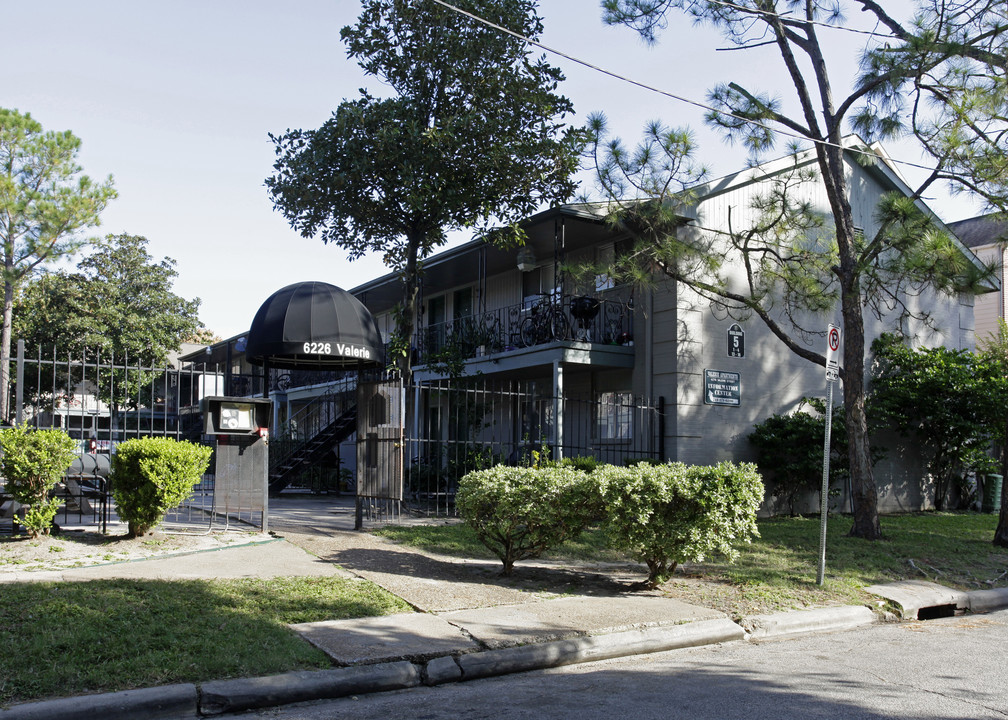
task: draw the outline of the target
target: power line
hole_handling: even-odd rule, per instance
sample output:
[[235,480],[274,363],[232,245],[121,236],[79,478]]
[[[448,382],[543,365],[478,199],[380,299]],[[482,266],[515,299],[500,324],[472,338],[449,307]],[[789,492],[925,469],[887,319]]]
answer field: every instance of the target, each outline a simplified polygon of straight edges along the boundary
[[687,98],[598,66],[492,22],[443,0],[432,0],[433,2],[491,28],[582,66],[613,78],[617,80],[695,107],[722,115],[786,137],[860,154],[884,162],[889,162],[932,172],[934,168],[909,161],[883,157],[868,149],[848,147],[825,140],[813,138],[784,129],[770,126],[756,120],[725,111],[703,103]]
[[706,0],[710,3],[756,15],[764,15],[768,17],[781,19],[781,20],[822,27],[833,30],[842,31],[874,37],[886,37],[874,31],[856,29],[815,20],[803,19],[793,15],[782,15],[778,13],[756,8],[749,8],[722,0]]

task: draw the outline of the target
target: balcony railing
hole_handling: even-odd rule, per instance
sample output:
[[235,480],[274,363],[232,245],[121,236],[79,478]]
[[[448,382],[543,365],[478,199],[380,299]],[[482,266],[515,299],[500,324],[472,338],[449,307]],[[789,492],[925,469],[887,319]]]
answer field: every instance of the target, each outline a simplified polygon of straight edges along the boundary
[[421,327],[417,330],[418,365],[436,362],[448,356],[466,359],[559,342],[582,342],[612,345],[633,345],[632,308],[623,300],[593,298],[585,296],[556,296],[545,293],[532,303],[524,303]]

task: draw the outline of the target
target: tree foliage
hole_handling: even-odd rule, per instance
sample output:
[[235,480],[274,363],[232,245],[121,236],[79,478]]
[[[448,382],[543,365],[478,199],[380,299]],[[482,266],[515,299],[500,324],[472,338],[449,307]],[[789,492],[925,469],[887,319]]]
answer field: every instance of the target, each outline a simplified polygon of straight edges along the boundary
[[[808,152],[828,200],[828,212],[818,217],[795,191],[812,179],[801,164],[770,180],[770,190],[754,201],[755,222],[713,240],[677,232],[683,200],[669,194],[677,179],[688,188],[692,167],[678,160],[693,151],[681,141],[650,145],[641,162],[620,162],[611,142],[606,149],[603,126],[595,125],[593,143],[598,155],[602,188],[630,218],[626,225],[644,238],[659,238],[658,265],[665,273],[730,311],[756,314],[786,346],[801,357],[824,366],[825,357],[808,346],[813,332],[800,324],[803,313],[841,309],[844,341],[841,366],[854,506],[854,535],[873,539],[881,536],[865,411],[865,307],[879,315],[912,313],[912,297],[929,288],[950,293],[975,288],[985,271],[967,261],[955,243],[921,212],[915,197],[886,196],[876,211],[876,232],[866,237],[855,225],[848,168],[853,152],[865,163],[878,162],[871,147],[845,147],[844,126],[875,130],[879,137],[900,133],[896,92],[926,76],[935,87],[918,89],[919,97],[944,83],[964,97],[982,97],[997,105],[1004,78],[1003,52],[996,54],[1006,36],[1003,5],[927,2],[914,21],[902,25],[873,0],[851,2],[879,26],[864,54],[864,74],[846,96],[835,94],[831,69],[818,34],[827,26],[845,26],[841,3],[813,1],[802,4],[756,0],[728,3],[698,0],[603,0],[605,21],[632,26],[649,42],[656,42],[675,11],[718,28],[729,42],[745,52],[770,44],[779,52],[782,73],[795,91],[788,102],[730,81],[712,87],[707,121],[747,149],[754,164],[785,134],[812,143]],[[939,175],[974,191],[979,171],[997,175],[997,152],[986,150],[987,161],[955,162],[963,157],[950,151]],[[958,107],[959,128],[983,126],[987,104],[963,102]],[[658,200],[642,235],[638,230],[639,197],[629,198],[625,189],[645,188],[646,196]],[[968,81],[959,69],[977,61],[989,70],[987,83]],[[730,261],[744,268],[743,287],[732,286],[725,273]],[[614,171],[626,176],[648,178],[646,182],[617,183],[606,177]],[[988,131],[998,148],[1005,137]],[[849,66],[850,58],[837,58],[836,67]],[[925,139],[927,125],[921,122],[918,138]],[[643,241],[639,251],[656,245]]]
[[991,441],[1003,427],[1008,399],[1008,379],[1001,364],[988,355],[944,348],[912,350],[893,335],[886,334],[875,340],[871,346],[875,356],[869,410],[875,424],[914,439],[927,463],[927,469],[933,483],[935,509],[943,510],[957,481],[962,490],[965,477],[970,471],[988,469]]
[[1008,6],[1000,0],[944,1],[921,2],[914,20],[905,26],[880,16],[889,32],[888,42],[869,48],[863,59],[859,88],[864,90],[864,102],[853,119],[855,127],[867,137],[887,138],[913,134],[935,165],[920,190],[944,181],[955,191],[963,191],[979,196],[995,207],[1008,210],[1008,65]]
[[[776,414],[757,424],[748,438],[756,450],[757,464],[772,496],[787,505],[790,515],[796,515],[796,505],[803,496],[821,490],[825,428],[825,402],[820,399],[805,398],[795,412],[787,414]],[[849,474],[846,428],[843,424],[843,408],[834,405],[831,429],[829,484],[835,486],[844,482]]]
[[[341,35],[349,57],[392,90],[390,97],[379,97],[363,89],[356,100],[344,100],[326,123],[316,130],[291,130],[271,138],[276,147],[275,173],[265,182],[276,209],[305,237],[318,237],[345,250],[351,260],[370,252],[381,252],[387,266],[403,275],[404,293],[398,326],[399,367],[408,374],[419,276],[423,259],[446,241],[446,232],[498,221],[509,227],[542,206],[564,201],[575,191],[571,176],[578,166],[580,133],[564,125],[563,118],[573,110],[569,100],[554,92],[563,76],[542,57],[532,57],[524,42],[434,3],[405,0],[365,0],[357,24],[343,28]],[[521,35],[537,39],[543,28],[533,0],[469,0],[458,5]]]
[[[164,367],[171,352],[176,351],[185,339],[196,335],[201,326],[198,316],[199,299],[187,300],[173,293],[173,282],[178,275],[174,260],[166,257],[157,261],[149,255],[145,237],[124,234],[107,236],[104,243],[79,261],[76,272],[59,272],[41,276],[27,283],[18,299],[14,328],[29,347],[54,348],[61,354],[97,356],[105,363],[132,367],[130,371],[116,369],[111,382],[95,383],[104,402],[121,406],[134,399],[150,380],[150,368]],[[63,388],[65,377],[48,378],[41,385]]]
[[100,213],[115,195],[111,177],[101,184],[82,174],[76,159],[81,141],[69,132],[44,131],[41,125],[26,113],[0,108],[0,250],[4,291],[2,333],[0,337],[0,420],[8,416],[8,393],[12,314],[15,291],[38,268],[75,252],[87,241],[81,234],[88,228],[98,225]]

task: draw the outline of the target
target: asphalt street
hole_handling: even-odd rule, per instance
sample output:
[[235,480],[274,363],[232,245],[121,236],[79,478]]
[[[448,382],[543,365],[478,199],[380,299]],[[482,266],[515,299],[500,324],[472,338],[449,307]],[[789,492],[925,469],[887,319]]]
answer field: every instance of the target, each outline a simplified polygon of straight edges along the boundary
[[573,720],[611,720],[615,718],[763,719],[790,718],[872,719],[885,718],[971,719],[1008,718],[1008,609],[990,613],[894,624],[877,624],[849,631],[762,642],[738,642],[631,657],[428,688],[420,688],[254,712],[239,717],[260,720],[306,720],[404,717],[453,720],[472,718],[569,718]]

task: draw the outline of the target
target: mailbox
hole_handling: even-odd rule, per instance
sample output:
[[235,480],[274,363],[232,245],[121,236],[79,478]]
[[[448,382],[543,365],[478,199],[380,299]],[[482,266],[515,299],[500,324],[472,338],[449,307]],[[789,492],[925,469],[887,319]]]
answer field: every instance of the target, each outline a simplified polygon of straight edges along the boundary
[[264,398],[230,397],[215,396],[202,398],[200,405],[204,418],[204,433],[215,435],[264,435],[268,428],[272,410],[272,401]]

